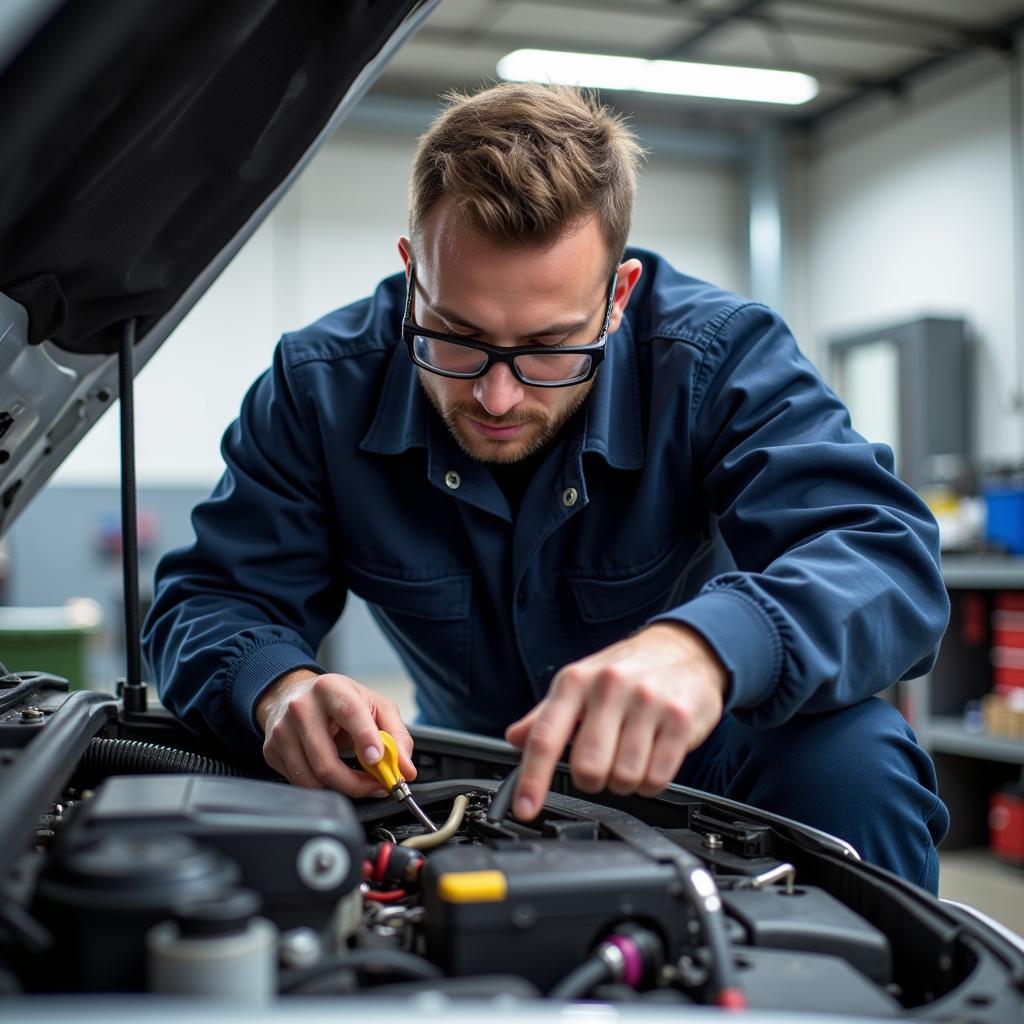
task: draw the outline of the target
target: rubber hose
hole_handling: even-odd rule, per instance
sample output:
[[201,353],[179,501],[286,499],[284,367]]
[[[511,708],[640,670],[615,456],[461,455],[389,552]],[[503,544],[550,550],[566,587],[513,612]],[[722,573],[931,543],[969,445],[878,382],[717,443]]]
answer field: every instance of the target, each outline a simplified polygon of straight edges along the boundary
[[577,999],[583,997],[598,985],[611,979],[611,972],[609,966],[604,960],[598,957],[592,957],[581,964],[570,973],[550,991],[549,996],[553,999]]
[[240,776],[239,771],[227,763],[195,753],[157,744],[134,740],[102,738],[94,738],[90,742],[80,763],[81,768],[102,771],[113,774],[196,774],[218,776]]
[[686,880],[690,893],[690,900],[699,922],[704,940],[710,954],[709,973],[709,989],[713,1001],[717,1002],[724,992],[728,1000],[738,999],[742,1002],[742,992],[737,980],[737,973],[733,965],[732,949],[726,932],[725,915],[721,908],[721,901],[715,893],[718,909],[709,909],[706,896],[694,882],[694,875],[704,869],[696,868],[687,874]]
[[426,850],[442,845],[454,836],[462,823],[468,803],[467,797],[461,794],[455,797],[453,808],[446,822],[436,832],[417,835],[404,840],[400,845],[404,847],[419,850]]
[[520,774],[521,763],[511,771],[502,782],[492,798],[486,817],[487,821],[497,824],[503,822],[507,815],[509,810],[515,786]]

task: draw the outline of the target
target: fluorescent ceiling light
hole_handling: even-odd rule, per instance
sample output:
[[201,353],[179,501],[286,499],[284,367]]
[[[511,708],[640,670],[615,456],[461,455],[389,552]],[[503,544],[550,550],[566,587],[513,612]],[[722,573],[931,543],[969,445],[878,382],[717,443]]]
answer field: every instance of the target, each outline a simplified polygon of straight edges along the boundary
[[647,92],[795,105],[806,103],[818,95],[819,85],[816,79],[803,73],[721,65],[530,49],[521,49],[508,54],[498,62],[497,71],[503,79],[573,85],[603,89]]

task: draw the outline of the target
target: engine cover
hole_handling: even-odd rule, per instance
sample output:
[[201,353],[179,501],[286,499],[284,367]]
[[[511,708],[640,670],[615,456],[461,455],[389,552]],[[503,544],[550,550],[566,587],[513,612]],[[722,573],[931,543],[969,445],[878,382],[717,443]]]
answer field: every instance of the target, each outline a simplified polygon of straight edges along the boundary
[[618,921],[629,920],[645,924],[660,935],[670,955],[682,947],[692,915],[674,866],[657,862],[619,841],[538,840],[498,842],[489,847],[462,846],[443,849],[431,855],[424,872],[423,889],[429,954],[454,975],[510,973],[526,977],[546,992],[587,957]]
[[116,776],[102,783],[61,835],[56,853],[65,857],[76,846],[104,837],[184,835],[223,854],[240,867],[242,885],[261,894],[266,915],[284,930],[298,925],[324,927],[340,898],[359,884],[364,836],[349,799],[337,792],[304,789],[266,781],[186,775]]

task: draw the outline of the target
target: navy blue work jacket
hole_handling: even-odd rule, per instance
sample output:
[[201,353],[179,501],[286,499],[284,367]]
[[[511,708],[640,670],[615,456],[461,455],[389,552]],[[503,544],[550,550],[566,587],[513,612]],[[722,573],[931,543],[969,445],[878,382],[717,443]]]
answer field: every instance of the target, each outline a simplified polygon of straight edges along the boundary
[[487,465],[474,461],[457,446],[425,396],[401,339],[404,276],[388,277],[372,295],[281,339],[271,368],[255,382],[222,443],[226,469],[213,494],[194,511],[195,543],[162,559],[143,642],[163,700],[185,722],[238,747],[262,738],[252,716],[259,696],[279,675],[302,666],[319,669],[314,653],[351,592],[363,597],[414,679],[421,722],[495,734],[543,698],[557,669],[662,618],[688,623],[707,638],[731,673],[727,709],[751,725],[775,726],[795,714],[846,706],[929,668],[947,620],[948,602],[940,574],[936,523],[920,499],[893,474],[892,453],[852,431],[847,411],[799,350],[786,324],[771,310],[684,275],[650,252],[632,249],[644,270],[587,401],[551,445],[514,515]]

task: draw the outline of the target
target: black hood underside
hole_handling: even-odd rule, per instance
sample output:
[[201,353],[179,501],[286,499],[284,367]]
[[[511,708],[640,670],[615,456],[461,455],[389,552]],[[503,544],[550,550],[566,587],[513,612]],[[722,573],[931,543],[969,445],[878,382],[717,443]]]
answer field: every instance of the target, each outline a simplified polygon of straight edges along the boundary
[[115,353],[125,321],[136,318],[138,340],[171,308],[310,148],[368,61],[380,50],[420,0],[74,0],[58,5],[6,67],[0,67],[0,134],[4,148],[3,186],[0,190],[0,290],[27,309],[29,342],[49,340],[70,353]]

